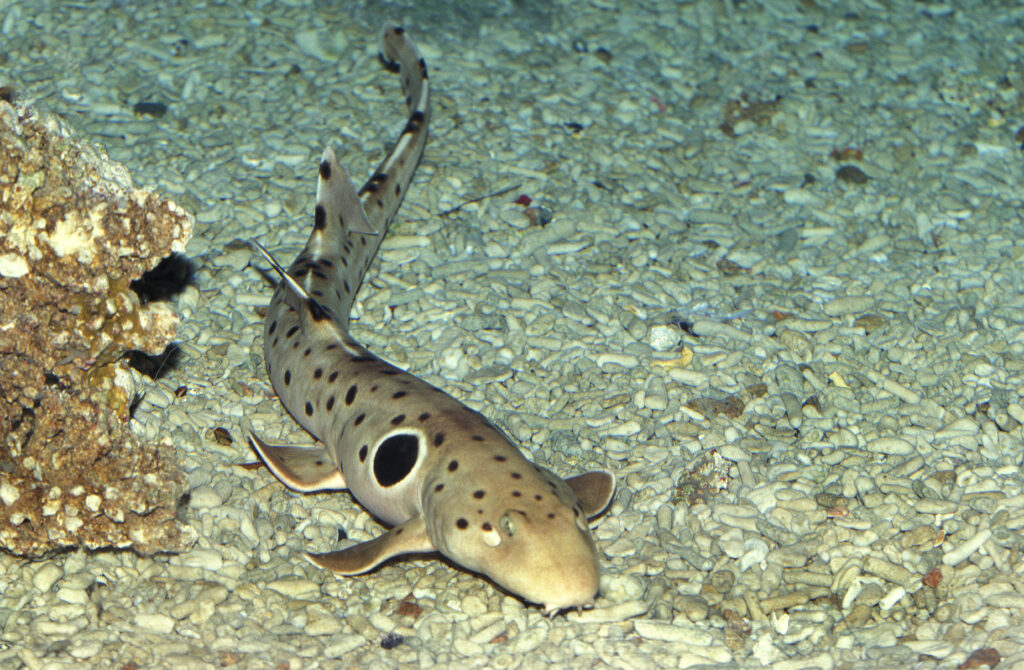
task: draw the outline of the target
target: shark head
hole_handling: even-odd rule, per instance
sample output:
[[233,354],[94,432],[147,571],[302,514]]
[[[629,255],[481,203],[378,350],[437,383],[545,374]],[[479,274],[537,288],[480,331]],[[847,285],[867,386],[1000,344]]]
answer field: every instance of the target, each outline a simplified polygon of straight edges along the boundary
[[592,607],[599,588],[599,557],[586,520],[605,510],[614,489],[614,478],[606,471],[591,472],[566,481],[522,458],[511,444],[508,450],[489,451],[480,458],[452,458],[439,476],[430,480],[423,489],[425,517],[432,545],[457,564],[484,575],[508,591],[528,601],[540,604],[550,615],[564,609]]

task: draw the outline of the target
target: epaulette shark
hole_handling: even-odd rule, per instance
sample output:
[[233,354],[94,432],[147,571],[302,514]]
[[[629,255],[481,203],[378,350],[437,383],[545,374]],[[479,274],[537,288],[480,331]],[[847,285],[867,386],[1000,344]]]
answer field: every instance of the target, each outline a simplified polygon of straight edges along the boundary
[[264,328],[264,352],[268,376],[285,409],[319,442],[315,447],[271,446],[252,433],[252,446],[272,473],[285,485],[298,492],[348,489],[362,506],[391,529],[377,538],[329,553],[306,555],[313,563],[343,576],[364,573],[397,555],[435,551],[552,614],[564,609],[592,606],[599,588],[599,558],[587,521],[607,508],[616,486],[613,474],[599,469],[565,480],[529,461],[493,423],[437,388],[370,353],[347,333],[350,309],[365,274],[406,193],[425,146],[430,115],[430,88],[426,63],[402,27],[389,24],[383,30],[380,59],[400,76],[409,116],[396,144],[366,183],[358,191],[329,146],[323,152],[320,164],[313,229],[303,250],[286,270],[259,244],[253,243],[281,277],[268,308]]

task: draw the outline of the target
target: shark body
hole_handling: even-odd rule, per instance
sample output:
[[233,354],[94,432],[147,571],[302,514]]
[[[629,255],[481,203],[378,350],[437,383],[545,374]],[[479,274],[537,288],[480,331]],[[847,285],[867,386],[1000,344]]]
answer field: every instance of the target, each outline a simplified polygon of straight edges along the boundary
[[607,471],[594,471],[566,480],[530,462],[493,423],[434,386],[383,361],[356,342],[347,331],[349,313],[356,291],[403,199],[424,149],[430,115],[430,88],[426,63],[403,29],[389,24],[382,31],[381,60],[400,75],[409,117],[395,146],[358,192],[328,146],[320,162],[313,231],[303,251],[286,270],[255,244],[282,277],[269,306],[264,327],[264,351],[268,374],[279,399],[294,418],[320,442],[316,447],[272,446],[251,434],[252,445],[269,469],[283,483],[297,492],[347,489],[371,513],[392,528],[377,538],[330,553],[307,555],[311,562],[345,576],[367,572],[396,555],[437,551],[463,567],[482,574],[522,599],[542,605],[547,613],[592,605],[599,587],[599,560],[586,520],[605,510],[614,491],[614,477]]

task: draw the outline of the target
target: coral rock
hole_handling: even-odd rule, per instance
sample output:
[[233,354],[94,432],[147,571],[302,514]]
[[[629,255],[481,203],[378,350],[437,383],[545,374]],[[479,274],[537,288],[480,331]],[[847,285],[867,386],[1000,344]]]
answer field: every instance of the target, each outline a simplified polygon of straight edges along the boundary
[[130,547],[143,554],[186,549],[194,540],[194,531],[177,525],[174,517],[186,483],[169,441],[145,446],[129,429],[133,379],[123,357],[131,349],[159,355],[173,339],[178,318],[162,303],[143,304],[128,285],[172,252],[184,251],[194,220],[174,203],[133,187],[126,169],[74,137],[58,119],[0,99],[0,548],[17,555],[35,556],[70,547]]

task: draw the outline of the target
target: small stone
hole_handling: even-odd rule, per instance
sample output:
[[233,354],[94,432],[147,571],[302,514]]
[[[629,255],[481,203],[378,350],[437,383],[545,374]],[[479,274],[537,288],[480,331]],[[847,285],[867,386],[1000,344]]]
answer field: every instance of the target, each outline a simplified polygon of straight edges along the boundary
[[472,617],[476,618],[481,616],[487,612],[487,607],[482,598],[474,594],[466,596],[462,598],[462,611]]
[[648,342],[652,349],[656,351],[663,352],[669,351],[678,346],[681,340],[681,332],[678,327],[663,325],[656,325],[651,327],[648,333]]
[[944,427],[935,434],[935,438],[939,440],[946,440],[966,436],[973,436],[977,434],[979,430],[978,422],[970,417],[960,417]]
[[690,645],[707,646],[714,642],[714,636],[710,631],[695,627],[672,624],[667,622],[644,619],[640,619],[633,622],[634,628],[642,638],[667,642],[682,642]]
[[709,611],[708,603],[702,598],[698,596],[681,595],[676,597],[675,604],[676,609],[688,619],[693,622],[698,622],[703,621],[707,618]]
[[84,588],[74,588],[65,586],[57,590],[57,598],[62,601],[73,604],[83,605],[88,602],[88,596]]
[[344,626],[338,617],[326,616],[311,616],[307,621],[304,632],[310,636],[329,635],[333,635],[342,632]]
[[599,367],[604,368],[610,365],[619,366],[628,369],[636,367],[640,361],[634,356],[628,354],[612,353],[601,353],[594,356],[594,361]]
[[844,165],[836,170],[836,178],[841,181],[856,184],[865,184],[870,178],[859,168],[852,165]]
[[866,314],[855,319],[854,326],[863,329],[868,333],[881,328],[887,323],[887,320],[875,314]]
[[874,304],[874,300],[868,296],[842,296],[831,300],[823,306],[824,312],[829,316],[835,317],[864,312]]
[[601,592],[604,597],[612,601],[623,602],[638,598],[643,594],[644,588],[643,584],[637,577],[627,574],[606,574],[601,576]]
[[102,649],[102,642],[95,640],[89,640],[87,641],[77,641],[72,644],[68,651],[69,655],[80,660],[86,660],[98,654]]
[[154,613],[137,613],[134,618],[134,622],[137,627],[152,632],[162,634],[168,634],[173,631],[175,624],[174,619],[164,614]]
[[12,278],[19,278],[29,273],[29,265],[24,257],[13,253],[0,254],[0,276]]
[[576,613],[572,612],[566,615],[567,619],[584,623],[610,623],[622,621],[647,613],[648,604],[641,600],[631,600],[624,602],[618,603],[609,607],[596,608]]
[[342,658],[366,644],[366,640],[362,637],[357,635],[350,635],[337,638],[331,638],[335,641],[328,646],[324,647],[323,656],[327,658]]
[[20,493],[17,488],[12,485],[6,478],[0,484],[0,500],[7,506],[13,505],[20,497]]
[[206,509],[220,507],[223,503],[223,499],[217,491],[208,486],[198,486],[190,492],[190,506],[197,509]]
[[910,571],[903,567],[878,558],[868,556],[863,563],[863,568],[865,572],[875,575],[897,585],[909,585],[913,580],[914,576]]
[[63,576],[63,570],[54,563],[44,563],[35,573],[32,578],[33,585],[39,592],[48,592],[55,582]]
[[866,449],[871,452],[902,456],[909,455],[915,452],[915,448],[911,443],[901,438],[892,436],[886,436],[867,442]]
[[301,52],[306,55],[322,61],[327,61],[332,60],[330,56],[321,45],[321,39],[320,32],[316,30],[308,30],[295,33],[295,42]]
[[319,593],[319,586],[314,582],[307,579],[299,578],[287,578],[273,581],[267,584],[267,587],[287,597],[301,599],[309,597]]
[[954,566],[957,565],[966,559],[980,548],[992,535],[991,531],[987,528],[982,528],[972,537],[964,542],[958,547],[946,553],[943,557],[943,564]]
[[200,568],[212,571],[218,571],[223,565],[223,558],[220,553],[211,549],[197,548],[172,558],[172,564],[181,565]]

